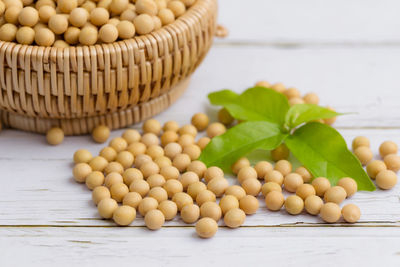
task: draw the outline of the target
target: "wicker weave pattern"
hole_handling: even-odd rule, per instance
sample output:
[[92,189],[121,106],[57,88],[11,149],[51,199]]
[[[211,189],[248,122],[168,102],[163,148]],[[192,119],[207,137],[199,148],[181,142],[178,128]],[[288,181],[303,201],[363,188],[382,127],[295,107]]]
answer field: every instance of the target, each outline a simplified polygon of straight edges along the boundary
[[[12,127],[37,132],[44,132],[53,125],[61,125],[68,134],[81,134],[89,132],[98,122],[119,117],[118,122],[108,122],[114,128],[120,128],[139,121],[160,112],[171,104],[176,98],[171,98],[171,94],[177,96],[182,92],[187,81],[183,82],[198,66],[210,48],[216,27],[217,0],[198,0],[196,4],[185,14],[173,23],[150,34],[114,43],[91,46],[73,47],[63,49],[21,45],[8,42],[0,42],[0,109],[4,110],[1,115],[4,123]],[[181,82],[176,94],[170,91]],[[135,109],[138,115],[133,115]]]
[[187,87],[189,83],[189,78],[186,78],[167,93],[142,104],[126,109],[103,115],[70,119],[45,119],[6,112],[0,112],[0,120],[4,122],[4,124],[12,128],[21,129],[27,131],[35,132],[45,134],[52,126],[58,126],[63,129],[65,135],[80,135],[90,133],[94,127],[100,124],[106,125],[111,129],[116,129],[123,128],[151,117],[159,113],[168,107],[177,100]]

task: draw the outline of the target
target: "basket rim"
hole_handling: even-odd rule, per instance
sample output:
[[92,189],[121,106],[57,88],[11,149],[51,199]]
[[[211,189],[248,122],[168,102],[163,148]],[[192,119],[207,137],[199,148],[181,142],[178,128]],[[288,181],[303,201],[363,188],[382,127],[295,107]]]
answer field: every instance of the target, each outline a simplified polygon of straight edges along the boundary
[[150,38],[158,39],[165,33],[171,34],[169,30],[172,30],[178,28],[180,23],[187,23],[187,18],[192,18],[192,16],[200,16],[207,10],[203,8],[203,5],[208,5],[218,0],[196,0],[196,2],[181,16],[172,23],[161,27],[160,29],[156,30],[144,35],[134,36],[133,38],[120,40],[115,42],[90,45],[75,45],[68,47],[61,48],[59,47],[31,45],[20,44],[15,42],[3,41],[0,40],[0,46],[2,49],[5,45],[9,49],[16,47],[20,47],[24,49],[31,49],[48,50],[47,54],[50,54],[59,51],[65,51],[67,50],[72,51],[76,49],[90,49],[103,48],[104,46],[117,45],[124,45],[128,42],[134,41],[138,44],[143,43]]

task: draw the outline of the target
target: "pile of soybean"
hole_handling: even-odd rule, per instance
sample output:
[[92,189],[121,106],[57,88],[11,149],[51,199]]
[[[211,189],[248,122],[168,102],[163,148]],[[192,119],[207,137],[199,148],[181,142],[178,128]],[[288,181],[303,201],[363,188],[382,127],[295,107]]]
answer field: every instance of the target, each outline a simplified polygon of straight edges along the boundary
[[[245,156],[232,165],[232,171],[237,177],[236,181],[229,181],[222,170],[216,166],[206,167],[198,158],[203,150],[213,137],[223,134],[228,127],[237,123],[224,108],[218,112],[218,122],[211,123],[207,115],[199,112],[193,116],[190,124],[180,126],[176,121],[169,121],[162,125],[157,120],[151,119],[143,123],[142,132],[134,129],[127,129],[121,137],[114,138],[94,157],[85,149],[78,150],[74,155],[75,166],[73,172],[76,181],[87,185],[92,192],[92,198],[102,218],[113,219],[116,224],[123,226],[131,224],[140,213],[147,227],[152,230],[160,229],[164,223],[178,216],[187,224],[195,224],[197,234],[204,239],[214,236],[218,228],[218,223],[222,218],[225,225],[230,228],[237,228],[244,224],[246,217],[259,211],[259,196],[264,198],[266,208],[271,211],[280,211],[283,207],[289,215],[301,214],[304,210],[311,215],[319,215],[322,220],[329,223],[338,222],[342,216],[345,222],[353,223],[359,221],[361,214],[360,210],[355,204],[347,204],[341,208],[339,205],[357,192],[357,183],[350,177],[343,177],[334,187],[326,177],[312,177],[311,173],[304,167],[293,169],[292,164],[288,161],[289,151],[284,145],[270,152],[275,164],[265,161],[259,161],[253,167]],[[368,163],[367,171],[381,189],[390,189],[398,182],[396,173],[400,168],[400,158],[397,154],[397,145],[392,142],[384,142],[379,149],[384,161],[371,161],[370,153],[364,153],[370,145],[366,137],[357,137],[353,143],[355,153],[363,163]],[[280,90],[281,84],[267,86],[284,93],[292,104],[302,102],[318,104],[318,95],[311,93],[301,98],[297,89],[292,88]],[[93,130],[92,137],[96,142],[103,143],[109,139],[110,131],[106,126],[100,125]],[[206,136],[197,138],[198,132],[206,131]],[[327,123],[332,124],[335,119],[330,119]]]
[[41,46],[67,47],[71,45],[90,45],[114,42],[118,40],[128,39],[138,35],[147,34],[173,22],[179,17],[185,13],[187,9],[194,4],[196,0],[69,0],[0,0],[0,40],[11,42],[15,41],[20,44],[30,45],[34,43]]

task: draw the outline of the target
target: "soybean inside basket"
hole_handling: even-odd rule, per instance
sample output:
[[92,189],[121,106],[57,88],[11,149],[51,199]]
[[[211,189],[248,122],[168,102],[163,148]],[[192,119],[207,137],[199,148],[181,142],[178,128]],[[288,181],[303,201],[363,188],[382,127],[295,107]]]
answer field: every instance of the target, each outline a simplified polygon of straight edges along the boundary
[[167,108],[182,94],[189,84],[190,76],[204,58],[211,46],[216,29],[217,9],[217,0],[198,0],[191,8],[174,22],[149,34],[109,44],[63,48],[33,46],[0,41],[0,118],[5,126],[22,130],[43,133],[55,126],[61,127],[66,135],[77,135],[89,133],[96,125],[103,124],[113,129],[122,128],[153,116]]

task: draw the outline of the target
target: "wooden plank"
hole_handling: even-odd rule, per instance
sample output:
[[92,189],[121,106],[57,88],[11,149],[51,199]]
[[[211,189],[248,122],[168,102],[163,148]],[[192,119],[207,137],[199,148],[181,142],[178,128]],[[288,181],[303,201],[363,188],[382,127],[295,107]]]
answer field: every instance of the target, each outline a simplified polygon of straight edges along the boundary
[[[91,192],[82,185],[78,184],[73,180],[71,172],[72,168],[72,162],[70,158],[74,150],[84,147],[96,154],[102,146],[88,142],[88,137],[78,137],[68,138],[63,145],[55,147],[46,146],[40,141],[43,137],[23,133],[6,131],[5,134],[14,133],[10,136],[1,138],[0,165],[3,181],[2,194],[0,194],[0,225],[44,225],[67,226],[88,225],[109,226],[114,224],[99,218],[96,208],[91,201]],[[379,190],[375,192],[360,192],[350,199],[346,200],[345,203],[354,203],[360,206],[362,213],[361,222],[378,223],[382,225],[396,225],[400,223],[400,207],[399,203],[400,185],[394,189],[387,191]],[[322,222],[319,218],[304,214],[297,216],[289,216],[285,211],[277,212],[267,211],[260,196],[260,210],[256,215],[247,217],[246,224],[251,226],[264,225],[272,226],[294,224],[318,224]],[[400,143],[400,137],[397,130],[384,130],[366,129],[362,130],[341,130],[348,142],[357,135],[370,136],[373,150],[377,154],[378,146],[383,140],[388,139],[394,140]],[[185,226],[178,218],[166,225]],[[140,217],[132,224],[137,226],[144,225],[143,221]],[[122,131],[114,131],[113,136],[119,135]],[[230,179],[231,183],[235,183],[235,179]]]
[[397,11],[400,7],[399,1],[393,0],[383,0],[379,1],[369,0],[355,0],[351,1],[341,0],[330,0],[326,1],[310,0],[297,1],[293,0],[282,1],[266,0],[261,1],[257,0],[220,0],[219,16],[218,22],[226,26],[230,32],[228,38],[218,41],[222,43],[244,44],[251,43],[282,47],[287,47],[309,45],[358,45],[362,46],[375,45],[391,46],[400,44],[400,36],[398,32],[400,21]]
[[175,118],[189,110],[209,110],[209,114],[215,114],[215,109],[209,107],[208,101],[205,97],[208,92],[228,88],[238,92],[250,87],[258,80],[267,80],[272,83],[282,82],[289,87],[296,87],[304,94],[308,92],[316,92],[320,97],[322,105],[330,105],[342,112],[353,112],[353,114],[341,117],[334,126],[341,128],[357,128],[372,127],[391,128],[400,126],[399,106],[400,98],[400,91],[397,86],[400,82],[400,76],[395,74],[400,70],[400,50],[396,48],[374,49],[370,48],[360,49],[334,48],[320,49],[309,48],[291,50],[257,47],[214,47],[205,61],[194,75],[190,88],[182,98],[164,114],[170,118]]
[[175,119],[182,123],[188,123],[192,113],[199,111],[207,111],[211,116],[215,117],[216,110],[210,107],[206,98],[208,93],[217,90],[228,88],[239,92],[253,85],[256,81],[264,79],[274,82],[282,82],[289,86],[298,87],[304,94],[311,91],[319,93],[323,105],[330,105],[342,112],[354,112],[355,114],[344,116],[338,120],[336,127],[378,127],[387,128],[400,127],[399,105],[400,101],[400,91],[397,86],[400,82],[400,75],[395,74],[400,71],[400,48],[365,48],[361,49],[335,48],[316,49],[310,48],[288,50],[258,47],[224,47],[213,47],[205,61],[194,74],[188,90],[176,104],[156,118],[162,120]]
[[123,266],[133,263],[139,266],[181,266],[189,263],[193,266],[215,265],[234,266],[256,266],[263,262],[272,264],[276,266],[315,266],[323,264],[323,266],[346,266],[350,263],[354,263],[358,266],[398,266],[400,262],[400,228],[370,228],[366,229],[354,228],[340,228],[332,228],[328,231],[324,228],[241,228],[235,230],[220,228],[213,239],[206,240],[197,238],[193,228],[167,228],[154,232],[141,228],[0,228],[0,247],[2,254],[0,260],[1,266],[20,266],[26,264],[30,266],[69,266],[73,265],[86,266],[93,266],[95,260],[97,266]]
[[210,108],[206,96],[209,92],[225,88],[230,88],[239,92],[253,85],[255,81],[266,79],[272,82],[282,81],[289,86],[294,86],[298,88],[304,93],[313,91],[318,93],[323,104],[333,106],[342,112],[354,112],[355,114],[344,116],[338,120],[336,127],[400,127],[400,118],[399,113],[400,91],[397,87],[400,82],[400,76],[395,74],[400,70],[400,54],[398,48],[390,48],[374,49],[370,48],[360,49],[337,48],[317,49],[303,49],[287,50],[258,47],[214,47],[206,59],[193,76],[191,85],[188,90],[176,104],[157,117],[161,120],[174,119],[184,123],[188,122],[191,113],[207,110],[211,115],[215,116],[215,109]]
[[[400,66],[400,55],[397,48],[385,49],[351,49],[339,48],[287,50],[257,47],[213,47],[209,56],[194,75],[190,88],[176,104],[156,118],[163,122],[173,119],[182,124],[189,123],[191,114],[200,111],[207,111],[213,119],[217,109],[209,106],[206,96],[210,91],[226,88],[231,88],[238,92],[260,79],[267,79],[273,82],[282,81],[291,86],[297,86],[302,92],[313,91],[318,93],[323,103],[335,106],[341,112],[359,112],[359,114],[349,115],[339,119],[336,124],[349,142],[354,136],[363,134],[371,137],[375,151],[382,140],[391,139],[400,142],[398,129],[400,125],[398,106],[400,99],[400,90],[396,89],[400,81],[399,75],[392,75]],[[76,185],[71,176],[71,158],[74,151],[80,148],[88,148],[95,154],[104,146],[92,143],[89,137],[68,137],[62,145],[53,148],[46,144],[43,136],[7,130],[0,135],[0,167],[3,179],[8,179],[0,198],[0,225],[111,225],[99,219],[91,202],[89,192],[82,186]],[[363,213],[362,222],[377,222],[390,224],[398,222],[400,212],[398,203],[399,187],[389,192],[361,193],[351,200],[361,206]],[[247,220],[247,225],[277,225],[301,222],[310,223],[320,223],[319,219],[306,215],[295,217],[265,211]],[[135,225],[143,225],[142,220],[138,219]],[[122,131],[114,131],[113,136],[120,135]],[[173,221],[172,225],[182,225]]]

